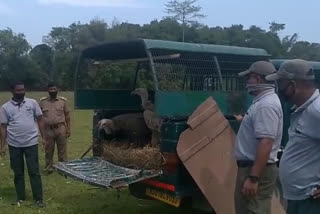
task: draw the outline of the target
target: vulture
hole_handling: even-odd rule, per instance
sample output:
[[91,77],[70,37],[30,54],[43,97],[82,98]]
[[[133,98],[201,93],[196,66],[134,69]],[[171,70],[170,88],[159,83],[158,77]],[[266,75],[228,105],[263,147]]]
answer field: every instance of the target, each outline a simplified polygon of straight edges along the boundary
[[143,117],[147,126],[151,131],[152,132],[151,143],[152,147],[160,144],[160,139],[161,127],[163,120],[156,115],[155,111],[155,107],[153,103],[149,100],[149,95],[147,89],[143,88],[137,88],[130,94],[140,96],[141,100],[141,104],[144,111],[143,112]]
[[110,119],[103,119],[98,122],[98,126],[99,130],[104,130],[107,139],[112,139],[116,138],[129,139],[129,141],[134,143],[135,145],[143,147],[148,142],[150,138],[151,132],[146,125],[143,114],[141,113],[131,113],[129,114],[124,114],[116,116]]

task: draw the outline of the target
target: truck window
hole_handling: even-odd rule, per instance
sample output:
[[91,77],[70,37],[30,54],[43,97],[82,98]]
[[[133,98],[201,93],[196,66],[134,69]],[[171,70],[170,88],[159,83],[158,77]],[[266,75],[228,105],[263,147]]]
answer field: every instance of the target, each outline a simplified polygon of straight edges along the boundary
[[[245,91],[245,83],[244,79],[238,77],[238,73],[246,69],[252,63],[247,57],[245,62],[243,57],[233,57],[232,60],[227,56],[219,55],[219,56],[209,53],[178,52],[179,54],[173,51],[154,49],[150,51],[155,59],[154,62],[154,68],[158,82],[159,90],[166,91],[225,91],[229,92],[238,91]],[[168,57],[164,59],[157,59],[157,57],[165,55],[174,57]]]

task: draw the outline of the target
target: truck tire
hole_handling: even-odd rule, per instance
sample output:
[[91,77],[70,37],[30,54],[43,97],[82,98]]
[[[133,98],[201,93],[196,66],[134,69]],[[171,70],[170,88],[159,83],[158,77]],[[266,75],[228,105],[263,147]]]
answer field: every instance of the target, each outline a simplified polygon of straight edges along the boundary
[[153,200],[145,194],[146,190],[146,186],[143,184],[137,183],[133,183],[135,184],[130,184],[129,187],[129,193],[133,196],[139,199],[149,200]]

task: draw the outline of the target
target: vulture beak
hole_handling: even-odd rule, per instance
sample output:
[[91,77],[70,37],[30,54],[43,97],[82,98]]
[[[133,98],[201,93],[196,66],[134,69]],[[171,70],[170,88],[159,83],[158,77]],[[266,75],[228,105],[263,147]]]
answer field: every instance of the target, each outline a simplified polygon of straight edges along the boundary
[[98,126],[101,131],[103,129],[104,130],[106,134],[112,134],[113,121],[109,119],[103,119],[99,121]]
[[103,128],[108,127],[112,125],[112,121],[109,119],[103,119],[99,121],[98,124],[99,129],[105,129]]

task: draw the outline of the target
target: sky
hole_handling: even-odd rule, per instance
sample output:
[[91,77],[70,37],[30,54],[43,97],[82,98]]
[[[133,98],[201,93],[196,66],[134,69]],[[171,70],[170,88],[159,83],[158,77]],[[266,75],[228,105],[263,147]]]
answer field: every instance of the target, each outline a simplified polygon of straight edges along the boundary
[[[103,19],[110,24],[115,17],[120,21],[139,24],[144,24],[156,19],[161,19],[166,15],[164,11],[164,4],[168,0],[0,0],[0,29],[10,28],[17,33],[24,33],[27,39],[33,46],[42,43],[43,36],[47,35],[53,27],[66,27],[75,22],[86,23],[95,18]],[[198,0],[198,4],[203,8],[202,12],[207,16],[201,22],[211,27],[218,26],[227,27],[233,24],[242,24],[247,28],[252,25],[258,26],[264,29],[268,29],[269,23],[273,21],[286,24],[286,29],[279,35],[284,36],[298,33],[299,40],[303,40],[320,43],[320,17],[319,19],[320,4],[320,0],[309,0],[305,1],[297,0],[213,0]]]

